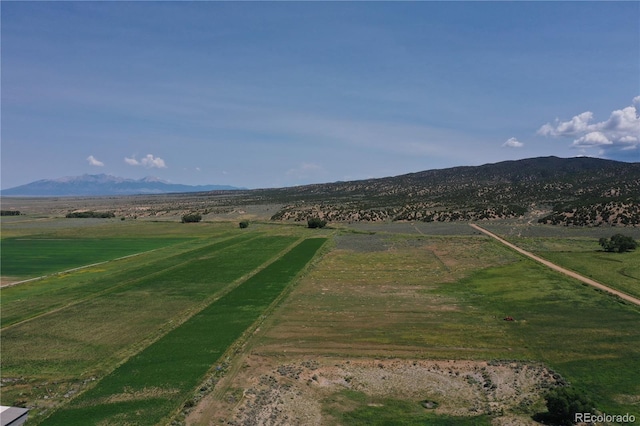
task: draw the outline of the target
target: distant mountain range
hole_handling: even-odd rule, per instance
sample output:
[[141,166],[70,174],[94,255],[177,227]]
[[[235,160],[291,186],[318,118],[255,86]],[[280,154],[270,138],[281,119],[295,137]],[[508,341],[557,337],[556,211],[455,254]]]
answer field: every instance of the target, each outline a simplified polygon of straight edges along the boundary
[[91,175],[86,174],[81,176],[39,180],[31,183],[0,191],[2,196],[32,196],[36,197],[49,196],[94,196],[117,195],[154,194],[202,192],[225,190],[236,190],[241,188],[225,185],[199,185],[195,186],[170,183],[154,177],[147,177],[138,180],[122,178],[104,174]]
[[[51,180],[44,180],[2,191],[3,196],[79,196],[190,193],[187,198],[176,194],[182,214],[189,211],[197,211],[205,203],[208,209],[224,209],[239,205],[262,204],[280,205],[270,219],[304,221],[315,216],[333,222],[382,221],[420,221],[431,222],[468,221],[519,218],[551,224],[574,226],[640,226],[640,162],[631,163],[585,157],[568,158],[539,157],[477,166],[465,166],[424,171],[391,177],[354,181],[317,184],[292,187],[248,190],[229,186],[194,186],[170,184],[155,178],[136,180],[118,178],[106,175],[88,175]],[[118,215],[129,214],[123,209]]]

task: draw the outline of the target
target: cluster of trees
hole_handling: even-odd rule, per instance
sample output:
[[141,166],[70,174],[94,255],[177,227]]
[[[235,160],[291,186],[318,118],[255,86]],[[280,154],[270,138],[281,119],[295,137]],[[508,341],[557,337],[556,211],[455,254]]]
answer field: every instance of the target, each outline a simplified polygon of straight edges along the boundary
[[0,210],[0,216],[18,216],[21,214],[20,211],[14,210]]
[[85,211],[80,212],[70,212],[64,217],[69,218],[114,218],[115,214],[112,212],[105,212]]
[[242,229],[248,228],[249,224],[249,222],[247,221],[243,221],[239,222],[239,227]]
[[595,414],[594,402],[583,393],[569,386],[554,388],[545,397],[548,413],[545,417],[554,424],[561,425],[573,425],[576,419],[576,413],[588,413]]
[[193,213],[189,213],[182,216],[182,223],[194,223],[199,222],[203,219],[202,218],[201,214],[196,212],[191,212]]
[[323,228],[326,226],[327,222],[326,220],[323,220],[319,218],[309,218],[307,222],[308,226],[308,228]]
[[608,239],[603,237],[599,239],[599,243],[605,251],[610,252],[615,252],[622,253],[628,251],[634,250],[638,244],[632,237],[623,235],[618,233],[614,235]]

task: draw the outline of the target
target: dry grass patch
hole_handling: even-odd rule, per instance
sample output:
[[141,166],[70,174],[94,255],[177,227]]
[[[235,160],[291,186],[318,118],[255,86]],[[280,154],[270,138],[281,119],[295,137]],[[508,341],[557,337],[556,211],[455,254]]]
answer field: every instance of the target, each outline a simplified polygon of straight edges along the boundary
[[[379,235],[372,235],[373,246],[388,248],[375,251],[337,249],[327,254],[308,276],[298,285],[272,318],[267,321],[267,330],[259,337],[256,350],[266,354],[299,353],[333,355],[352,355],[383,356],[400,352],[410,356],[422,357],[425,347],[438,352],[443,341],[445,350],[466,351],[465,337],[453,338],[442,333],[468,308],[453,298],[437,292],[441,285],[449,285],[475,270],[512,261],[516,258],[482,237],[455,237],[455,244],[444,238],[419,238],[410,240],[394,237],[386,244],[381,244]],[[367,236],[357,235],[358,243],[364,247],[363,240]]]

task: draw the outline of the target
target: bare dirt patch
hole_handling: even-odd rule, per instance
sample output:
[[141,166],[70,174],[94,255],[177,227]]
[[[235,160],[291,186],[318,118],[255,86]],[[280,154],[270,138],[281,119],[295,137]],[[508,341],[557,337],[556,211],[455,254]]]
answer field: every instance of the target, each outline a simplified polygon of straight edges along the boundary
[[9,286],[13,285],[21,280],[20,278],[16,277],[1,276],[0,279],[0,288]]
[[157,398],[165,397],[177,394],[179,393],[179,389],[164,389],[156,387],[148,387],[150,388],[145,388],[141,391],[132,391],[127,389],[123,392],[119,394],[114,394],[105,400],[109,403],[114,403],[128,401],[140,400],[152,398],[156,397]]
[[[187,419],[187,424],[207,425],[219,424],[244,425],[268,424],[275,425],[301,424],[310,425],[330,425],[335,421],[326,411],[326,405],[344,390],[359,392],[371,398],[392,398],[413,401],[438,415],[473,416],[484,414],[495,416],[495,424],[536,424],[529,418],[542,404],[541,393],[557,383],[553,372],[540,365],[513,361],[495,362],[473,361],[446,361],[360,358],[356,359],[317,358],[284,362],[280,359],[252,354],[244,359],[242,368],[229,384],[228,391],[220,398],[204,398]],[[347,403],[343,408],[348,411],[357,407]],[[379,402],[368,401],[364,404],[379,406]]]

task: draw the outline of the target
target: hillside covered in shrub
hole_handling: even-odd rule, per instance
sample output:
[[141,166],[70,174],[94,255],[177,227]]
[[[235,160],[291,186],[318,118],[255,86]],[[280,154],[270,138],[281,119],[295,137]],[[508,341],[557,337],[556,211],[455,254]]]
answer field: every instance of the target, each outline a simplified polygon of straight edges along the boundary
[[289,188],[249,191],[252,197],[277,201],[287,204],[271,219],[304,221],[311,217],[318,217],[331,221],[435,221],[484,220],[519,217],[529,212],[542,211],[539,222],[560,225],[596,226],[606,224],[625,226],[640,225],[640,163],[627,163],[594,158],[581,157],[573,158],[542,157],[515,161],[509,161],[473,167],[459,167],[421,172],[386,178],[301,186]]

